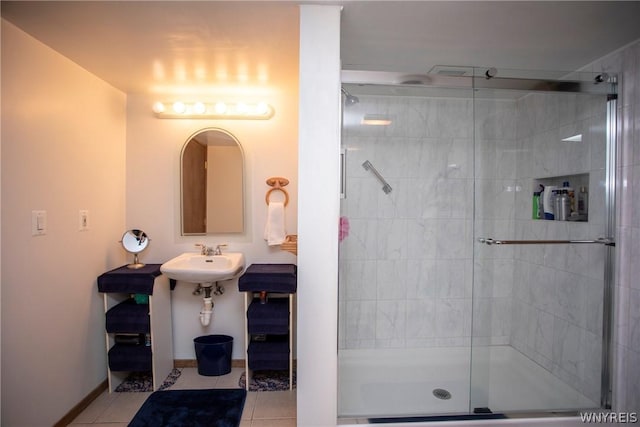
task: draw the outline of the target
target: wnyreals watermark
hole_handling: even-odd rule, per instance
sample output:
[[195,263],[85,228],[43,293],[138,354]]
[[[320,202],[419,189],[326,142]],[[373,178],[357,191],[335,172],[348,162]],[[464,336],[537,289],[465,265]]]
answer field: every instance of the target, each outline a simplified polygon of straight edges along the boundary
[[580,413],[581,421],[584,423],[604,423],[633,424],[638,423],[639,418],[637,412],[586,412]]

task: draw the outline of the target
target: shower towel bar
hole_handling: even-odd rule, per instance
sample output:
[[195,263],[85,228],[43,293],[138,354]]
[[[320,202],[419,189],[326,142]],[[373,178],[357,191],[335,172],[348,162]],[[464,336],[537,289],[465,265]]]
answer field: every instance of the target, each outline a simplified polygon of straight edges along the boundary
[[383,186],[382,190],[387,194],[391,192],[392,188],[381,175],[377,170],[371,163],[368,159],[362,165],[364,169],[368,171],[370,170],[378,179],[383,185]]
[[488,245],[522,245],[545,244],[603,244],[607,246],[615,246],[614,240],[610,238],[598,238],[594,240],[498,240],[498,239],[479,237],[478,242],[487,244]]

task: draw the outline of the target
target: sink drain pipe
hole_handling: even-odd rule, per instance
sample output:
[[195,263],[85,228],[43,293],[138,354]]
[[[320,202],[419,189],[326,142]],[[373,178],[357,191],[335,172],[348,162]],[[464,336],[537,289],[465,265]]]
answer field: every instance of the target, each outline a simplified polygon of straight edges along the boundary
[[[204,289],[205,294],[203,300],[203,308],[200,312],[200,319],[202,326],[207,326],[210,324],[214,303],[211,297],[212,293],[219,296],[224,294],[225,288],[217,282],[213,283],[198,284],[196,288],[193,293],[193,295],[200,295]],[[214,284],[215,283],[215,291],[213,288]]]
[[214,304],[213,300],[210,296],[208,297],[204,297],[204,303],[203,308],[200,312],[200,319],[202,326],[208,326],[210,323],[212,313]]

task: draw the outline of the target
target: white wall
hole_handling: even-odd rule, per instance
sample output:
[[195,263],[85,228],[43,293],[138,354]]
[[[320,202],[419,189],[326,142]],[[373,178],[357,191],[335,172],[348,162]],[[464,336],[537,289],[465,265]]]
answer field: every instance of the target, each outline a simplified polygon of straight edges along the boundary
[[340,7],[304,5],[300,10],[300,54],[299,155],[298,162],[300,171],[299,220],[298,301],[297,426],[335,426],[337,413],[337,291],[338,261],[339,173],[340,131]]
[[[101,295],[97,292],[96,277],[102,273],[123,263],[124,256],[118,241],[125,227],[125,95],[3,20],[2,27],[2,275],[2,426],[35,426],[52,425],[106,378],[106,357],[104,345],[104,318]],[[31,237],[31,210],[47,210],[48,230],[45,236]],[[90,210],[90,230],[78,231],[80,209]]]

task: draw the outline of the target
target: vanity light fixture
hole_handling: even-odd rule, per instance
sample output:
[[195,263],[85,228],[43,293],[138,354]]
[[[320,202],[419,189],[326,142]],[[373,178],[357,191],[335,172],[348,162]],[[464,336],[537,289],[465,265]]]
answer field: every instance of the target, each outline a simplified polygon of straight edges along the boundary
[[274,110],[272,106],[264,102],[252,104],[245,103],[203,102],[186,103],[179,101],[174,102],[155,102],[152,109],[157,118],[174,118],[197,119],[239,119],[262,120],[270,119],[274,114]]

